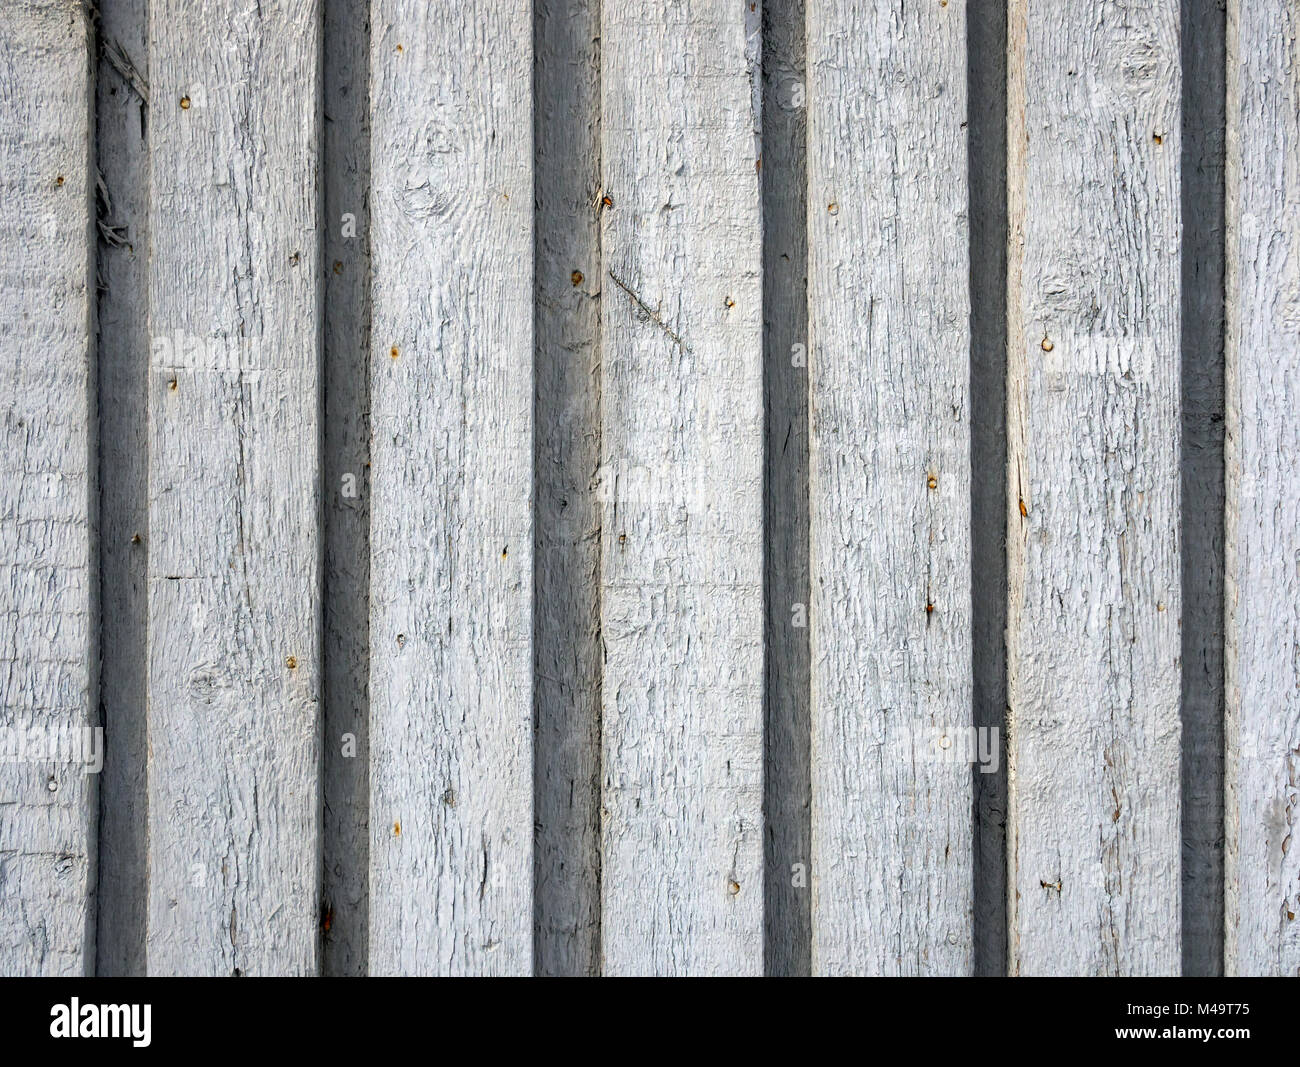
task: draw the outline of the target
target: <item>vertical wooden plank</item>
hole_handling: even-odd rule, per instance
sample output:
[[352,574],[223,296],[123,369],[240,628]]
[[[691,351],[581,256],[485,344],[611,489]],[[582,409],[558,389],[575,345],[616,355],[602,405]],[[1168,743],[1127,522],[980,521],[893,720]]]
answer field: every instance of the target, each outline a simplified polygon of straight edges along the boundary
[[151,158],[149,592],[149,850],[148,970],[152,974],[303,974],[317,971],[319,850],[319,335],[317,199],[319,0],[218,0],[199,9],[178,0],[154,0],[150,7]]
[[1128,0],[1086,5],[1043,5],[1014,0],[1009,5],[1008,517],[1009,861],[1009,964],[1012,974],[1145,974],[1177,972],[1180,960],[1179,550],[1180,138],[1179,6],[1176,0]]
[[762,698],[762,390],[760,180],[757,151],[760,99],[758,5],[705,0],[670,5],[640,0],[602,6],[602,499],[603,776],[602,877],[604,973],[759,974],[763,966]]
[[144,975],[147,889],[147,594],[148,366],[150,352],[148,306],[148,161],[147,0],[100,0],[96,145],[99,178],[98,339],[99,408],[101,705],[105,731],[98,852],[98,911],[106,920],[98,926],[96,975]]
[[371,579],[371,973],[519,974],[532,969],[532,470],[533,338],[532,23],[530,7],[505,0],[375,0],[371,9],[373,307]]
[[601,654],[599,625],[600,515],[595,474],[600,463],[600,250],[599,237],[600,155],[599,4],[588,0],[539,0],[535,5],[536,297],[535,620],[535,967],[540,975],[591,975],[599,970],[600,913],[599,860]]
[[364,976],[368,958],[369,804],[368,688],[369,666],[369,232],[367,206],[370,160],[369,121],[369,38],[367,5],[350,0],[324,0],[322,56],[324,245],[322,265],[324,397],[324,576],[323,599],[324,702],[322,857],[322,973],[328,976]]
[[765,634],[765,973],[776,976],[807,976],[811,963],[811,888],[807,879],[811,863],[811,807],[809,693],[809,629],[797,611],[806,611],[809,598],[808,546],[807,169],[805,57],[805,10],[803,0],[763,5],[762,195],[763,219]]
[[1230,1],[1228,8],[1226,442],[1226,767],[1225,971],[1231,975],[1300,975],[1300,850],[1294,837],[1300,802],[1300,500],[1295,473],[1300,450],[1300,11],[1287,0]]
[[1181,0],[1183,105],[1181,174],[1183,215],[1181,419],[1182,513],[1182,975],[1215,976],[1223,971],[1224,724],[1224,378],[1225,14],[1223,0]]
[[971,741],[969,292],[966,166],[965,3],[904,3],[900,0],[809,0],[809,244],[813,842],[813,971],[820,974],[966,974],[972,970],[972,768],[965,749]]
[[0,442],[0,589],[0,836],[0,974],[76,976],[92,972],[96,767],[82,765],[86,741],[95,746],[96,658],[93,620],[97,611],[94,527],[93,279],[91,134],[92,84],[87,13],[75,0],[24,0],[5,5],[0,15],[0,174],[6,208],[0,231],[0,284],[7,306],[0,324],[0,371],[6,403]]

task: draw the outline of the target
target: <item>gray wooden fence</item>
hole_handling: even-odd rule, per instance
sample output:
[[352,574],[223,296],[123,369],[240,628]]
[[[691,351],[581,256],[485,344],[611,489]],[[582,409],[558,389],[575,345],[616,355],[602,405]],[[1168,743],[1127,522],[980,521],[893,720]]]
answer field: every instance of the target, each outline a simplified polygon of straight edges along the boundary
[[0,366],[5,402],[0,490],[0,974],[1300,974],[1300,411],[1300,6],[1295,1],[1061,0],[371,0],[11,0],[0,12]]

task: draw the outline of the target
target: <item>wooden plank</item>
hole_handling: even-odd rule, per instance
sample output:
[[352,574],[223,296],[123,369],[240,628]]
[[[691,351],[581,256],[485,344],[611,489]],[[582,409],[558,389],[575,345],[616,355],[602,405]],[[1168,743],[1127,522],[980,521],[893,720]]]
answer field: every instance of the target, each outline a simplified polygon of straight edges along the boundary
[[600,153],[599,4],[586,1],[539,0],[535,6],[536,324],[536,563],[534,606],[536,740],[535,969],[541,975],[591,975],[599,970],[600,917],[599,856],[601,653],[599,630],[600,513],[594,474],[599,465]]
[[1182,569],[1182,975],[1215,976],[1223,972],[1224,736],[1224,377],[1225,13],[1222,0],[1182,0],[1183,137],[1181,167],[1183,217],[1182,260]]
[[966,168],[965,4],[907,4],[894,0],[810,0],[808,42],[809,245],[813,840],[813,972],[820,974],[966,974],[972,970],[972,767],[965,757],[972,726],[970,531],[969,285]]
[[369,227],[366,201],[370,174],[368,6],[351,0],[325,0],[323,30],[323,182],[325,223],[323,276],[324,450],[324,573],[323,606],[324,700],[322,860],[322,973],[328,976],[364,976],[368,957],[369,803],[368,685],[369,671]]
[[1300,975],[1300,851],[1294,836],[1300,801],[1300,497],[1294,472],[1300,449],[1300,68],[1300,12],[1286,0],[1228,3],[1226,444],[1226,763],[1225,970],[1230,975]]
[[93,99],[88,20],[82,5],[71,0],[23,0],[5,5],[0,17],[0,175],[6,209],[0,232],[0,285],[7,309],[0,323],[0,371],[6,403],[0,442],[0,585],[6,590],[0,605],[0,944],[0,975],[76,976],[91,973],[94,959],[95,777],[80,761],[97,721],[95,614],[97,610],[94,524],[96,481],[93,460],[93,235],[90,139]]
[[319,10],[318,0],[220,0],[199,10],[178,0],[155,0],[150,6],[150,286],[149,677],[149,846],[148,969],[151,974],[305,974],[317,971],[319,872],[319,333],[317,201]]
[[762,129],[764,385],[765,675],[765,973],[776,976],[809,975],[811,963],[811,821],[809,690],[809,630],[794,613],[809,602],[808,540],[807,169],[804,2],[763,4],[763,96]]
[[101,784],[97,900],[104,922],[98,927],[96,975],[133,976],[144,975],[147,889],[147,556],[143,538],[147,532],[149,319],[147,10],[145,0],[120,0],[100,5],[96,146],[101,193],[99,205],[98,316],[101,644],[100,702],[105,726],[105,753]]
[[1009,969],[1016,974],[1145,974],[1178,972],[1180,962],[1179,546],[1180,144],[1179,4],[1174,0],[1048,6],[1013,0],[1009,6],[1008,518],[1009,862]]
[[373,305],[372,439],[370,972],[519,974],[532,967],[532,477],[533,331],[532,8],[500,0],[429,4],[424,0],[375,0],[371,17]]
[[762,674],[762,383],[758,13],[752,7],[695,0],[668,7],[641,0],[627,5],[602,5],[602,492],[603,794],[602,851],[603,969],[606,974],[758,974],[763,967]]

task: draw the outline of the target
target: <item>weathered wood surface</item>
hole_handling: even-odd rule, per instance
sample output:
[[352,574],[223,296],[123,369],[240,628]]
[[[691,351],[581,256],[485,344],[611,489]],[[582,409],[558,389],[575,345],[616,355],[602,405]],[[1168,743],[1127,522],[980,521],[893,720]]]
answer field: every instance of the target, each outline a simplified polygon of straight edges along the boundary
[[603,642],[602,954],[604,974],[758,974],[763,969],[762,407],[759,16],[756,6],[697,0],[671,6],[638,0],[602,6],[602,413],[601,634]]
[[368,6],[351,0],[324,0],[322,88],[323,256],[322,260],[324,413],[322,472],[324,513],[323,668],[322,974],[333,977],[365,974],[368,956],[369,752],[368,680],[369,670],[369,423],[370,279],[368,205],[370,163]]
[[1300,11],[1286,0],[1231,1],[1228,8],[1227,102],[1227,348],[1226,701],[1226,828],[1225,971],[1241,975],[1300,975],[1300,851],[1294,835],[1300,803],[1300,497],[1295,467],[1300,453]]
[[116,0],[100,3],[97,60],[96,158],[100,183],[97,275],[99,284],[97,353],[99,399],[100,561],[100,692],[105,744],[99,831],[97,910],[105,919],[98,927],[96,974],[134,977],[145,973],[147,878],[147,624],[147,531],[149,318],[147,0]]
[[372,352],[370,973],[524,973],[533,957],[532,514],[533,296],[532,23],[530,6],[497,0],[431,6],[423,0],[376,0],[371,9]]
[[600,946],[600,872],[599,855],[601,654],[600,635],[600,516],[597,473],[600,461],[600,310],[602,294],[600,239],[600,95],[599,4],[589,0],[537,0],[535,7],[535,108],[536,226],[535,485],[536,507],[534,606],[535,820],[535,969],[541,975],[598,974]]
[[23,764],[0,752],[0,974],[448,973],[1300,973],[1300,867],[1292,831],[1300,801],[1300,500],[1292,483],[1300,441],[1300,13],[1287,1],[1112,0],[1061,4],[811,0],[787,4],[275,0],[15,0],[0,12],[0,173],[10,210],[0,236],[0,370],[7,378],[0,518],[0,727],[61,728],[64,752]]
[[320,8],[318,0],[294,0],[268,5],[226,0],[196,7],[175,0],[150,3],[150,151],[149,594],[149,891],[147,961],[150,974],[309,974],[317,971],[320,801],[319,392],[318,84]]
[[1015,0],[1009,5],[1008,521],[1009,855],[1009,969],[1016,974],[1144,974],[1177,972],[1180,964],[1179,542],[1180,148],[1179,11],[1175,0],[1084,5],[1041,5]]
[[882,0],[809,0],[808,173],[811,466],[810,493],[813,971],[820,974],[964,974],[972,969],[972,764],[956,757],[971,728],[969,299],[966,158],[965,4],[902,5]]
[[811,807],[809,701],[809,629],[794,612],[807,609],[809,598],[808,545],[808,371],[805,16],[803,0],[763,4],[762,73],[763,77],[762,132],[764,385],[765,749],[765,973],[777,976],[808,975],[811,964]]
[[0,975],[83,975],[94,969],[95,802],[99,779],[80,762],[86,733],[96,725],[96,610],[94,414],[93,281],[93,172],[89,155],[93,97],[87,13],[74,0],[20,0],[0,10],[0,178],[6,211],[0,229],[0,281],[6,308],[0,323],[0,373],[6,408],[0,438],[0,589],[0,734],[5,741],[0,773]]

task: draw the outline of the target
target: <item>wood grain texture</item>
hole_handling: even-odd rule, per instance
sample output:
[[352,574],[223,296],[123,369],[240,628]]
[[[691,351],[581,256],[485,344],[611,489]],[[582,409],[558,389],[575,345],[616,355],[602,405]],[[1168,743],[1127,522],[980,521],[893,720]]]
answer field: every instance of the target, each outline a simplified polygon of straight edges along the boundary
[[1182,0],[1183,135],[1181,168],[1183,217],[1182,264],[1182,623],[1182,973],[1186,976],[1216,976],[1223,971],[1224,819],[1223,801],[1224,633],[1224,241],[1225,23],[1224,0]]
[[1300,450],[1300,11],[1289,0],[1231,1],[1228,6],[1226,440],[1226,750],[1225,971],[1231,975],[1300,975],[1300,852],[1294,836],[1300,802],[1300,497],[1295,476]]
[[428,3],[424,0],[377,0],[372,6],[372,238],[371,790],[370,973],[516,974],[531,971],[533,950],[532,601],[533,209],[531,8],[504,0]]
[[98,378],[100,513],[100,704],[105,734],[98,846],[98,910],[106,919],[98,928],[96,975],[144,975],[147,889],[147,647],[147,560],[144,538],[147,531],[148,427],[148,163],[147,0],[101,0],[98,34],[96,157],[100,187],[98,210]]
[[602,954],[605,974],[759,974],[763,966],[763,726],[762,401],[759,16],[756,6],[700,0],[671,5],[639,0],[624,5],[602,4],[602,417],[601,630],[605,652],[603,693]]
[[5,5],[0,16],[0,177],[6,211],[0,229],[0,288],[5,294],[5,312],[0,324],[0,374],[6,403],[0,439],[0,589],[0,846],[0,976],[75,976],[92,973],[94,958],[95,804],[99,779],[80,763],[84,732],[97,726],[95,619],[97,600],[94,439],[93,176],[90,160],[93,83],[87,12],[74,0],[24,0]]
[[972,970],[972,782],[970,762],[953,758],[971,728],[969,295],[966,151],[965,3],[905,4],[898,0],[809,0],[808,50],[811,624],[812,630],[813,972],[817,974],[966,974]]
[[1009,966],[1012,974],[1148,974],[1177,972],[1180,966],[1179,771],[1180,558],[1179,554],[1180,134],[1179,13],[1176,0],[1048,6],[1013,0],[1009,6],[1008,518],[1009,858]]
[[351,0],[324,0],[322,85],[323,133],[324,254],[322,258],[324,403],[323,463],[324,539],[323,636],[324,671],[323,714],[322,923],[322,972],[328,976],[364,975],[368,957],[369,742],[368,733],[369,625],[369,422],[370,280],[368,204],[370,164],[368,8]]
[[535,470],[536,507],[534,604],[535,764],[535,970],[542,975],[594,975],[599,969],[600,908],[599,855],[601,654],[599,624],[600,522],[597,472],[600,461],[600,102],[599,4],[591,0],[538,0],[534,7],[536,265]]
[[[1300,11],[1295,0],[672,0],[210,0],[11,0],[0,9],[0,374],[8,386],[0,456],[0,974],[1300,974],[1300,490]],[[61,753],[15,762],[13,727],[60,730]]]
[[319,0],[221,0],[198,7],[175,0],[155,0],[150,6],[150,220],[149,743],[149,886],[147,963],[149,974],[305,974],[318,970],[320,694],[318,85],[320,13]]
[[807,169],[804,3],[795,1],[763,4],[762,72],[763,76],[762,151],[764,380],[765,752],[765,974],[780,976],[809,974],[811,950],[811,887],[807,878],[811,860],[811,784],[809,702],[809,629],[795,624],[795,604],[807,608],[809,597],[808,552]]

